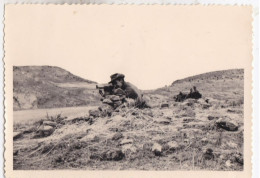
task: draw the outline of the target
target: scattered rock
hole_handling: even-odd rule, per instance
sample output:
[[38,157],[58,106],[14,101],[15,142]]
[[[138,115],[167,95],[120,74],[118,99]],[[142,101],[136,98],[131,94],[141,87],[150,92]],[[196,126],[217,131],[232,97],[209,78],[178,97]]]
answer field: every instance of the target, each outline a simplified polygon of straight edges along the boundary
[[101,161],[117,161],[122,160],[125,156],[125,154],[120,150],[111,150],[104,152],[101,156]]
[[194,118],[184,118],[183,121],[183,123],[188,123],[194,121]]
[[198,101],[194,99],[188,99],[182,103],[184,104],[182,105],[185,105],[190,107],[194,106],[194,104]]
[[231,113],[242,114],[243,112],[243,111],[235,109],[228,109],[227,112]]
[[14,150],[13,153],[14,156],[17,156],[19,152],[19,150]]
[[235,154],[235,161],[240,164],[243,165],[244,163],[243,155],[240,153],[239,154]]
[[173,119],[170,117],[165,117],[166,120],[171,121]]
[[123,145],[129,144],[132,144],[133,142],[133,140],[131,139],[123,139],[120,143],[121,147]]
[[105,99],[101,102],[108,104],[113,104],[113,102],[109,99]]
[[49,136],[54,132],[55,128],[51,126],[47,126],[44,125],[40,126],[40,128],[39,128],[37,136],[41,137],[45,137]]
[[144,111],[143,111],[145,115],[147,115],[151,117],[153,117],[154,116],[152,111],[150,110],[146,110]]
[[118,132],[113,135],[112,140],[118,140],[122,138],[123,138],[123,134],[120,132]]
[[207,109],[211,107],[211,105],[206,103],[207,104],[202,104],[202,109]]
[[23,134],[22,132],[13,132],[13,140],[18,140],[16,139],[22,138]]
[[43,125],[44,125],[48,126],[46,125],[54,127],[56,126],[56,123],[51,121],[43,121]]
[[156,143],[154,143],[152,147],[152,153],[153,151],[156,156],[161,156],[162,152],[162,146],[160,144]]
[[28,128],[28,129],[23,131],[23,134],[29,134],[35,131],[36,128],[34,127],[30,127],[32,128]]
[[124,153],[129,152],[134,153],[138,150],[135,149],[137,148],[135,147],[134,146],[130,144],[125,144],[127,145],[123,145],[122,148],[122,152]]
[[231,161],[229,160],[228,159],[225,163],[226,166],[229,167],[231,166]]
[[163,118],[153,118],[154,122],[160,124],[166,125],[170,124],[171,121],[169,119]]
[[167,103],[163,103],[162,105],[161,103],[161,108],[168,108],[169,106],[169,104]]
[[121,99],[119,96],[115,95],[111,95],[109,99],[114,102],[122,100]]
[[229,147],[233,148],[237,148],[239,146],[237,144],[233,142],[229,142],[228,145]]
[[214,157],[213,150],[210,148],[208,148],[204,151],[203,156],[205,160],[209,160],[214,159]]
[[161,119],[160,119],[158,123],[161,124],[167,125],[171,123],[170,122],[169,119],[163,118]]
[[230,120],[232,119],[225,118],[221,118],[217,120],[216,123],[219,128],[222,128],[228,131],[237,131],[238,129],[238,124],[234,121]]
[[89,115],[95,118],[100,116],[100,114],[99,110],[89,110]]
[[187,145],[188,143],[189,145],[190,141],[189,139],[185,139],[184,138],[183,143]]
[[208,118],[208,120],[215,120],[219,119],[219,116],[215,115],[209,115]]
[[77,123],[81,121],[85,121],[85,122],[89,121],[92,116],[90,117],[80,117],[74,118],[70,121],[73,123]]
[[179,144],[175,141],[170,141],[172,142],[168,142],[167,145],[169,149],[169,150],[174,151],[175,151],[179,148]]

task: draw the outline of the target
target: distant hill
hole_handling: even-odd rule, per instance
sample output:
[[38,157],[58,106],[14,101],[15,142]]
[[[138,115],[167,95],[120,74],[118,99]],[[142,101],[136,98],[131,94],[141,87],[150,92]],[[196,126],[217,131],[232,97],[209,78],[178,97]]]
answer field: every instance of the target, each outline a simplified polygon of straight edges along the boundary
[[175,83],[176,84],[177,84],[185,82],[195,82],[201,80],[221,80],[228,79],[243,78],[244,76],[244,70],[242,69],[231,69],[229,70],[225,70],[217,71],[206,73],[201,74],[189,77],[179,80],[174,81],[172,84],[173,87]]
[[243,102],[244,82],[244,69],[232,69],[228,70],[224,70],[206,73],[201,74],[174,81],[171,85],[151,91],[145,93],[152,95],[157,94],[169,97],[172,99],[176,95],[180,92],[188,93],[193,86],[197,86],[196,87],[202,95],[204,97],[211,98],[219,100],[238,100]]
[[95,86],[96,82],[84,79],[74,75],[67,71],[61,68],[52,66],[13,66],[13,90],[14,94],[13,99],[13,104],[14,110],[28,109],[43,108],[64,107],[96,104],[99,100],[98,92],[95,90]]

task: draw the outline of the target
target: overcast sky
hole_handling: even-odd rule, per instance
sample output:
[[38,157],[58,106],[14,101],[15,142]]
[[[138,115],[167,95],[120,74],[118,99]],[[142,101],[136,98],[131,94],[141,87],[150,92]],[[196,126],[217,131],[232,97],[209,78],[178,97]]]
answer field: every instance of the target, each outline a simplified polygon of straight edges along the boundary
[[[134,9],[130,6],[105,8],[98,6],[87,9],[83,6],[73,9],[64,7],[57,10],[58,6],[46,9],[46,13],[40,13],[40,9],[35,6],[22,12],[14,6],[12,12],[7,9],[6,18],[12,18],[11,23],[5,25],[8,33],[6,33],[6,50],[7,60],[12,60],[14,65],[43,65],[58,66],[65,69],[78,76],[101,83],[109,82],[111,73],[122,73],[126,76],[125,80],[131,82],[141,89],[153,89],[171,84],[175,80],[202,73],[219,70],[238,68],[244,68],[247,61],[251,59],[251,35],[251,19],[247,18],[252,14],[249,7],[236,8],[229,6],[218,8],[198,6],[189,7],[181,6],[169,6],[165,8],[153,6],[145,9],[141,6]],[[250,10],[242,11],[241,8],[247,8]]]

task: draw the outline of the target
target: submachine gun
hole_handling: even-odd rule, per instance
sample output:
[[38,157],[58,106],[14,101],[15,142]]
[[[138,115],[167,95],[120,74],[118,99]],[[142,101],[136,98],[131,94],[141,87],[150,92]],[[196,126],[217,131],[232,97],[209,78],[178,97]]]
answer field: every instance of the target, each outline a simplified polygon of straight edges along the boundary
[[99,92],[102,97],[104,97],[108,95],[111,95],[113,92],[113,85],[111,84],[98,84],[100,85],[96,85],[96,89],[99,89]]

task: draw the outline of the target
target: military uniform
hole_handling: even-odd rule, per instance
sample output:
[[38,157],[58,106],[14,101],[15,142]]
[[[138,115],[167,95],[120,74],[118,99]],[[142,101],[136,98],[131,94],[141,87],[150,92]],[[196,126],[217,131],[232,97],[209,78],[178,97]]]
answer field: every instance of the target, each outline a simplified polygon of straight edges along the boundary
[[[103,96],[102,100],[103,104],[99,108],[99,113],[95,116],[102,117],[111,116],[112,112],[125,103],[126,103],[126,106],[131,106],[141,108],[149,107],[143,99],[141,91],[135,86],[132,84],[128,82],[123,82],[121,87],[119,88],[114,85],[113,84],[114,87],[110,94],[105,95],[101,95]],[[117,79],[124,78],[124,76],[125,75],[116,73],[116,74],[111,75],[111,79],[110,84],[117,80]],[[94,117],[95,117],[93,113],[92,115]],[[94,113],[97,112],[96,110]]]

